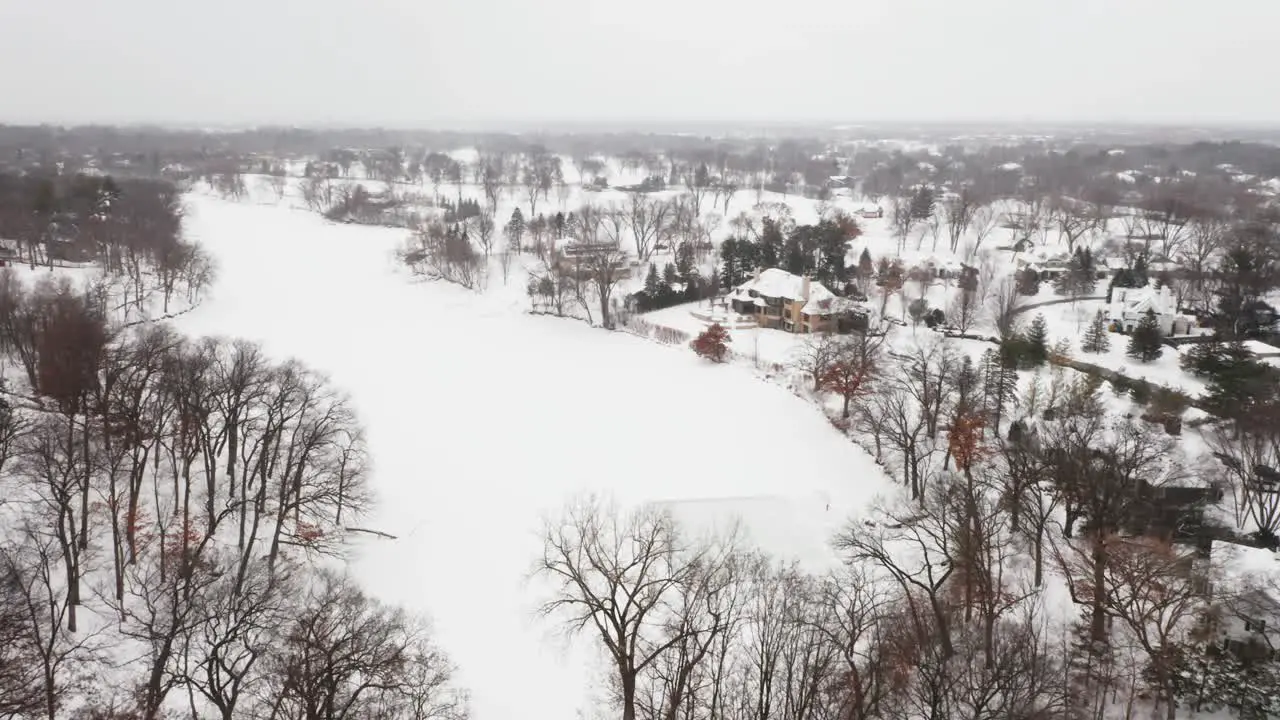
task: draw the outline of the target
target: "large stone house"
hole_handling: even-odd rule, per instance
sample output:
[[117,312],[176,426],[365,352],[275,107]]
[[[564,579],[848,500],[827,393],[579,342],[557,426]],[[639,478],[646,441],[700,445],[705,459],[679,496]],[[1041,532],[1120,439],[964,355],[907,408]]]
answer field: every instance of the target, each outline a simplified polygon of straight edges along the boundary
[[727,298],[733,310],[739,314],[753,316],[760,327],[778,329],[795,333],[828,332],[846,332],[865,327],[866,314],[862,304],[837,296],[820,283],[776,268],[760,271],[750,280],[738,286]]

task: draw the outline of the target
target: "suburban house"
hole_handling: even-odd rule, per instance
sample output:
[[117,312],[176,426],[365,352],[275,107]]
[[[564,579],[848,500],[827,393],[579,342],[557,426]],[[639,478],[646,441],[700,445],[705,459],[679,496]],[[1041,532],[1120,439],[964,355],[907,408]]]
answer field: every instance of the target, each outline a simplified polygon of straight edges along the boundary
[[1110,322],[1114,323],[1118,332],[1131,333],[1149,312],[1154,313],[1161,334],[1165,336],[1187,334],[1194,325],[1194,321],[1177,313],[1176,301],[1170,288],[1166,286],[1158,290],[1150,286],[1139,288],[1116,287],[1112,289],[1112,298],[1108,309]]
[[873,207],[864,207],[857,211],[857,214],[864,219],[876,219],[883,218],[883,209],[877,205]]
[[973,269],[951,257],[941,258],[934,256],[930,256],[923,261],[922,265],[917,266],[926,271],[929,276],[943,280],[960,278],[968,270]]
[[620,278],[630,277],[633,265],[615,242],[585,242],[578,239],[566,237],[551,241],[549,264],[562,275],[569,276],[576,274],[581,278],[590,275],[601,261],[607,260],[614,268],[615,275]]
[[753,278],[734,289],[727,298],[733,310],[739,314],[754,316],[759,327],[779,329],[795,333],[828,332],[848,332],[865,326],[866,314],[861,304],[849,299],[837,296],[819,282],[775,268],[757,272]]
[[1210,556],[1214,563],[1220,567],[1227,586],[1225,594],[1214,591],[1215,596],[1221,594],[1225,598],[1217,609],[1215,622],[1217,641],[1223,650],[1244,658],[1280,660],[1280,556],[1271,550],[1241,546],[1215,540],[1212,544]]

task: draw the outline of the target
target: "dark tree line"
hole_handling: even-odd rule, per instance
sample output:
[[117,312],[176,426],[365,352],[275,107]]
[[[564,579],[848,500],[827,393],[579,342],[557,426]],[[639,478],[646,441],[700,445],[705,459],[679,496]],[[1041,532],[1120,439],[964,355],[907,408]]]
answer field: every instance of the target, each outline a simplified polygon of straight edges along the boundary
[[166,181],[133,179],[116,182],[109,176],[23,174],[0,174],[0,237],[13,242],[10,260],[31,265],[62,263],[97,263],[118,286],[124,305],[141,310],[152,297],[158,295],[165,313],[173,299],[183,292],[192,300],[213,280],[213,264],[202,249],[181,237],[182,206],[179,190]]
[[761,222],[758,237],[743,235],[729,237],[720,245],[721,265],[720,277],[724,287],[731,288],[744,283],[757,270],[779,267],[793,274],[810,276],[835,291],[841,291],[854,275],[855,269],[846,264],[849,242],[860,236],[861,231],[854,219],[845,215],[823,220],[813,225],[790,226],[782,220],[766,216]]

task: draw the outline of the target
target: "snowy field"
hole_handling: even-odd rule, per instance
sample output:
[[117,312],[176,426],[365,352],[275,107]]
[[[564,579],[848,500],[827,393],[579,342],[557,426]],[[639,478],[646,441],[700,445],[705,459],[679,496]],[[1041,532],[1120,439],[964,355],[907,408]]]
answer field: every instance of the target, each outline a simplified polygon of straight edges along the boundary
[[331,224],[306,211],[189,195],[187,229],[218,261],[220,275],[207,301],[178,322],[188,333],[235,335],[261,342],[276,357],[294,356],[325,372],[352,397],[368,432],[379,504],[365,525],[399,537],[363,545],[355,557],[355,571],[375,596],[430,615],[442,643],[459,665],[477,720],[498,720],[529,715],[567,720],[582,710],[592,677],[584,651],[568,647],[532,610],[539,597],[527,573],[540,549],[540,519],[579,492],[604,492],[626,503],[661,501],[698,524],[741,514],[748,534],[764,548],[820,564],[828,532],[888,487],[883,475],[867,455],[831,428],[819,409],[742,367],[708,365],[687,351],[589,327],[582,322],[525,315],[505,293],[474,294],[446,284],[416,282],[397,267],[392,254],[404,231]]

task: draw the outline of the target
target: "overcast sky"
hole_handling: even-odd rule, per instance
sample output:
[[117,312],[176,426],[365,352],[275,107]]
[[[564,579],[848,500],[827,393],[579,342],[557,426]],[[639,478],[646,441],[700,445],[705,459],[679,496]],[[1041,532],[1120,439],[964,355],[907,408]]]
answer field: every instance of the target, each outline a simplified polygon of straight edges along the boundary
[[0,121],[343,124],[428,126],[527,121],[875,121],[1020,120],[1270,124],[1280,122],[1280,68],[1270,42],[1280,19],[1278,0],[734,0],[70,0],[0,0]]

